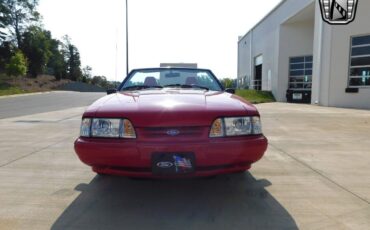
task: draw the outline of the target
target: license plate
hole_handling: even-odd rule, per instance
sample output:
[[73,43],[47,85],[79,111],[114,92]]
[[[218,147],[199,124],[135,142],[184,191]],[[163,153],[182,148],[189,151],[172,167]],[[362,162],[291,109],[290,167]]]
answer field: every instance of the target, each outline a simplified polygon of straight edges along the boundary
[[293,93],[293,100],[302,100],[303,96],[302,93]]
[[195,170],[195,157],[193,153],[154,153],[152,156],[152,172],[155,174],[184,174],[193,173]]

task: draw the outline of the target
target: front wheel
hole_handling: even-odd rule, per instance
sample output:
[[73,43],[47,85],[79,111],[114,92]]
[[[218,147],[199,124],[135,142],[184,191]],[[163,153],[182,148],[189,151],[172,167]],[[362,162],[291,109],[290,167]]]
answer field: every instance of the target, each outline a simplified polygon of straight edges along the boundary
[[248,170],[239,170],[241,171],[237,171],[233,174],[243,174]]

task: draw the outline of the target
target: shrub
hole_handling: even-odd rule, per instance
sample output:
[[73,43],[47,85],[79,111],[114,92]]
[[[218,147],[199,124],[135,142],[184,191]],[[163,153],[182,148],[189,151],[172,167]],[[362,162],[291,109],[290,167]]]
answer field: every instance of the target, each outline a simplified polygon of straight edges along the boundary
[[12,55],[8,64],[7,63],[5,68],[8,76],[12,76],[16,77],[24,75],[27,73],[27,61],[24,55],[21,51],[19,51],[19,50],[15,52],[13,56]]

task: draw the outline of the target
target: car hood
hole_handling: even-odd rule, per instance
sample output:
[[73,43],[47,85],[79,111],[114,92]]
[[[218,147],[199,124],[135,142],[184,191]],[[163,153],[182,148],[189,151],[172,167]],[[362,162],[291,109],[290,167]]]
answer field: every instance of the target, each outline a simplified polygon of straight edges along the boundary
[[159,89],[154,90],[146,90],[131,92],[123,92],[105,96],[92,104],[85,112],[84,117],[125,118],[129,119],[136,127],[150,127],[203,126],[209,126],[217,117],[236,116],[247,116],[258,115],[256,108],[251,104],[238,96],[227,93],[220,92],[186,89]]

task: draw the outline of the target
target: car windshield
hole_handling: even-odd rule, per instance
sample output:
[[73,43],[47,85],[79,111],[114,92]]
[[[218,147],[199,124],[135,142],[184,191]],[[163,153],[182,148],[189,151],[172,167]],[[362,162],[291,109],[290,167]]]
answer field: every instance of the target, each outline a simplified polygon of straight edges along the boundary
[[140,90],[157,88],[161,89],[162,88],[187,88],[203,90],[218,91],[222,90],[220,84],[215,77],[211,72],[207,70],[189,69],[146,69],[142,70],[136,70],[132,72],[124,82],[120,89],[121,91],[130,90]]

